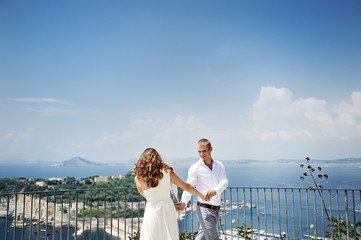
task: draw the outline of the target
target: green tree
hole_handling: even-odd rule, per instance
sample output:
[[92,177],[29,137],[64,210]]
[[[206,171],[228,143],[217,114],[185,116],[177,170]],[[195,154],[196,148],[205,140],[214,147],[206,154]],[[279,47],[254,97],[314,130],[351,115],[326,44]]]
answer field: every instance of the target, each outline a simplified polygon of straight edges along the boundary
[[128,236],[128,239],[131,240],[138,240],[140,237],[140,232],[138,231],[139,232],[135,232],[134,231],[133,236]]
[[182,240],[195,240],[195,238],[198,233],[199,232],[193,232],[185,233],[187,232],[182,232],[180,235],[179,239]]
[[243,224],[239,227],[236,227],[237,233],[237,235],[245,239],[246,240],[251,240],[252,238],[251,236],[254,231],[250,228],[247,228],[247,225],[245,223],[241,223]]
[[76,179],[75,177],[70,177],[68,176],[65,180],[65,184],[70,185],[71,185],[75,184],[77,180]]

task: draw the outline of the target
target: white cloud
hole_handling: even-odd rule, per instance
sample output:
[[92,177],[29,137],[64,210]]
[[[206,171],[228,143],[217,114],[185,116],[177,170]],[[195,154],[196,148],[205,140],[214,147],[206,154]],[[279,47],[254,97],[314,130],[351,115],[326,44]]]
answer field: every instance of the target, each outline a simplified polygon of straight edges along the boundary
[[270,141],[279,139],[284,141],[288,141],[293,139],[294,138],[311,139],[312,137],[312,133],[306,130],[293,130],[285,131],[287,130],[271,131],[266,130],[262,132],[260,138],[261,141]]
[[178,136],[190,134],[191,133],[208,131],[206,127],[202,125],[199,119],[191,115],[189,116],[177,115],[174,120],[152,119],[134,119],[130,120],[130,127],[122,133],[112,133],[104,134],[97,140],[95,145],[99,147],[109,144],[114,145],[130,141],[167,141]]
[[48,108],[28,108],[25,110],[32,112],[36,112],[40,113],[44,115],[52,116],[57,115],[80,115],[86,113],[95,113],[98,111],[87,109],[66,109],[50,107]]
[[[255,129],[262,128],[266,126],[272,127],[276,123],[281,123],[284,121],[280,121],[279,115],[281,114],[285,117],[289,115],[290,105],[292,101],[293,94],[288,90],[284,88],[279,89],[274,87],[262,87],[259,97],[253,105],[251,113],[251,118],[253,121]],[[273,120],[277,120],[276,122]]]
[[9,144],[13,143],[16,145],[21,145],[30,143],[32,141],[33,137],[36,132],[34,128],[28,128],[27,130],[20,132],[15,132],[11,130],[4,134],[1,139],[2,140],[1,143],[4,144]]
[[[142,150],[148,147],[153,147],[161,149],[160,151],[174,157],[181,157],[194,155],[195,149],[195,139],[201,137],[210,130],[201,123],[199,119],[192,115],[187,116],[177,115],[174,119],[168,120],[160,119],[144,119],[146,118],[131,119],[130,122],[129,127],[123,131],[110,133],[104,133],[96,140],[92,143],[86,144],[78,144],[82,147],[97,148],[99,151],[107,149],[108,151],[119,152],[118,155],[138,156]],[[191,146],[187,148],[182,147],[188,144]]]
[[251,117],[254,127],[253,131],[261,141],[271,141],[276,140],[291,141],[297,139],[311,140],[315,141],[320,140],[333,140],[356,139],[361,139],[361,92],[353,92],[349,101],[345,101],[335,106],[328,106],[327,101],[314,98],[304,98],[294,99],[292,92],[285,88],[266,87],[262,87],[259,97],[253,105]]
[[1,100],[5,102],[7,101],[23,103],[27,106],[24,110],[31,112],[36,112],[45,115],[49,116],[62,115],[80,115],[86,113],[100,113],[97,111],[92,109],[88,109],[72,108],[73,104],[67,101],[53,98],[12,98],[8,99]]
[[[205,137],[212,141],[214,148],[213,157],[221,159],[235,159],[244,158],[269,160],[279,158],[302,158],[307,155],[316,158],[332,159],[338,157],[347,157],[360,156],[361,152],[359,145],[361,141],[361,92],[353,92],[348,99],[332,105],[325,100],[314,97],[296,97],[288,88],[265,87],[261,89],[258,97],[250,107],[249,115],[243,115],[239,126],[233,125],[226,125],[221,122],[215,126],[211,126],[208,121],[193,114],[185,115],[179,114],[170,119],[164,119],[160,112],[159,117],[129,119],[128,124],[124,124],[124,115],[112,119],[107,126],[99,125],[99,121],[95,123],[90,122],[86,125],[98,127],[89,129],[85,126],[75,135],[64,134],[53,139],[41,129],[37,131],[33,128],[28,128],[24,131],[14,130],[3,130],[0,136],[0,146],[2,151],[9,154],[20,152],[26,155],[32,152],[32,156],[37,157],[41,154],[49,154],[59,156],[75,154],[93,159],[106,159],[103,161],[127,161],[138,156],[147,147],[155,147],[168,158],[197,157],[195,144],[198,139]],[[78,110],[64,110],[53,108],[48,108],[41,113],[54,115],[61,114],[76,114]],[[42,141],[35,141],[35,135],[42,135],[37,137]],[[55,128],[52,136],[58,133]],[[35,109],[31,111],[41,111]]]
[[[99,112],[91,109],[86,109],[72,108],[72,104],[70,102],[63,100],[51,98],[12,98],[0,100],[0,102],[16,102],[25,104],[26,107],[25,110],[31,112],[36,112],[45,115],[49,116],[62,115],[80,115],[86,113],[97,113]],[[57,107],[60,105],[62,107]]]
[[28,103],[49,103],[64,104],[69,105],[70,103],[66,101],[52,98],[13,98],[15,99],[11,99],[14,101]]
[[[111,152],[116,155],[132,157],[137,156],[147,147],[155,147],[172,158],[196,156],[195,144],[198,139],[205,137],[210,139],[215,147],[214,156],[224,159],[250,158],[261,159],[273,159],[283,157],[304,157],[304,155],[315,155],[314,152],[323,152],[319,157],[334,155],[338,151],[342,152],[344,158],[348,154],[347,150],[353,147],[356,142],[361,140],[361,125],[359,108],[361,96],[359,92],[353,93],[349,101],[345,101],[335,106],[329,106],[326,100],[318,99],[313,97],[307,98],[294,98],[294,94],[286,88],[262,87],[259,97],[252,106],[249,116],[241,119],[244,123],[243,127],[235,128],[220,124],[217,130],[210,127],[198,117],[193,115],[177,115],[173,119],[167,120],[160,118],[139,118],[129,120],[129,126],[117,132],[104,132],[95,140],[75,145],[84,150],[89,149]],[[343,149],[338,148],[345,140],[350,141]],[[353,152],[358,152],[354,148]]]
[[107,134],[103,134],[100,138],[101,139],[96,140],[95,145],[95,147],[99,148],[108,145],[118,145],[116,144],[120,143],[120,135],[115,133],[111,133]]
[[135,119],[131,120],[131,129],[125,132],[122,136],[123,139],[126,140],[141,136],[144,137],[162,140],[166,140],[170,138],[175,135],[184,134],[188,134],[192,132],[198,132],[206,130],[206,127],[201,123],[199,119],[192,115],[186,117],[182,115],[177,115],[174,120],[151,119]]
[[361,139],[361,92],[353,92],[350,98],[349,102],[343,101],[339,104],[334,107],[335,119],[335,126],[337,134],[343,139]]

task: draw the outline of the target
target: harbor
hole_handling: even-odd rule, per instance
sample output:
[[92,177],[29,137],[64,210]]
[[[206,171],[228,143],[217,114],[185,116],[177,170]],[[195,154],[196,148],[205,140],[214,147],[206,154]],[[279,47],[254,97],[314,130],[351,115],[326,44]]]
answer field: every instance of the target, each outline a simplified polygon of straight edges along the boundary
[[[272,238],[270,239],[283,239],[286,237],[286,233],[284,232],[280,233],[282,234],[277,234],[267,233],[266,231],[262,230],[258,231],[257,229],[250,229],[249,232],[248,237],[252,239],[265,240]],[[232,229],[234,230],[226,230],[223,234],[221,231],[220,238],[221,240],[234,239],[245,239],[241,237],[240,236],[239,231],[236,229]]]

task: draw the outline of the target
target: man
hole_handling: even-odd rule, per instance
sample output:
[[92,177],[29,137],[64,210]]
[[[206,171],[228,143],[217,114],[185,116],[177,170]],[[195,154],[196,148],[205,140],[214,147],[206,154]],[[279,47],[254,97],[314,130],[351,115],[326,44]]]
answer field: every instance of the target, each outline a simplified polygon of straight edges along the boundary
[[[188,173],[188,177],[187,182],[194,186],[200,193],[206,194],[206,198],[211,199],[208,201],[204,201],[198,197],[197,208],[197,217],[200,225],[196,240],[218,240],[217,224],[219,219],[219,211],[221,203],[221,193],[228,187],[228,181],[223,164],[219,161],[214,161],[211,156],[212,148],[211,143],[206,139],[200,139],[197,144],[198,153],[200,157],[200,160],[190,166]],[[184,191],[180,202],[176,204],[176,209],[179,211],[183,211],[191,198],[191,193]]]

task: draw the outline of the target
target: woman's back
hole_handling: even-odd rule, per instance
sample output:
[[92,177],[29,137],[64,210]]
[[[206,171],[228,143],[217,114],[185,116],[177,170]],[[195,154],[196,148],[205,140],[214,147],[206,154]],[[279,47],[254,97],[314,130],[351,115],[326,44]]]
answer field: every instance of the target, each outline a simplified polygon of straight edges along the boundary
[[171,180],[170,179],[170,175],[168,171],[163,171],[163,178],[159,180],[158,185],[158,186],[144,190],[143,191],[143,192],[146,197],[147,201],[151,202],[155,202],[167,200],[170,198],[170,184]]
[[159,180],[158,186],[144,190],[142,190],[147,200],[147,202],[142,225],[140,239],[143,240],[179,240],[179,233],[175,208],[170,196],[170,175],[169,171],[163,171],[163,178]]

